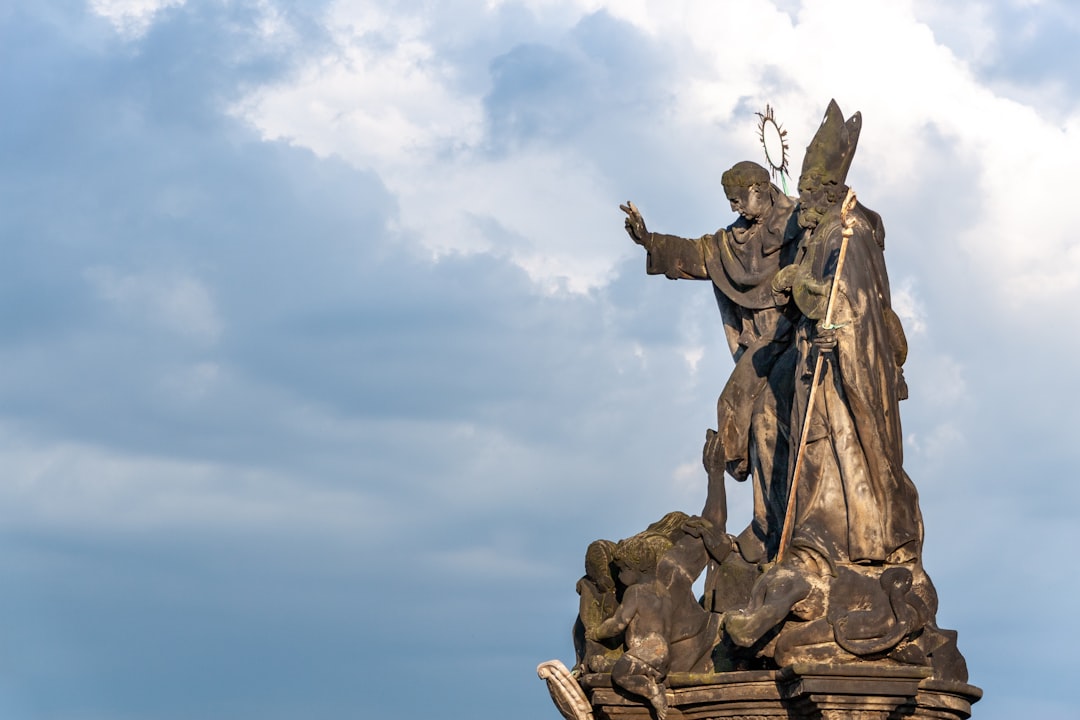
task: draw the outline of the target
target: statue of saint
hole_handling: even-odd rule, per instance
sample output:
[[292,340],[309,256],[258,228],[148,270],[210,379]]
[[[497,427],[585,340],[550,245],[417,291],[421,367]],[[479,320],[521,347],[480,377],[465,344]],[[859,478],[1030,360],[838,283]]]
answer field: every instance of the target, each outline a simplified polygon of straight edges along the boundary
[[[845,182],[862,124],[858,112],[846,124],[834,100],[806,154],[800,179],[799,223],[808,230],[795,263],[780,273],[775,284],[778,290],[790,292],[801,313],[795,340],[799,359],[792,419],[793,446],[797,447],[804,424],[809,428],[795,509],[791,552],[818,555],[816,562],[903,563],[919,557],[923,527],[915,488],[905,472],[898,402],[908,396],[902,369],[908,347],[901,324],[892,308],[884,255],[884,228],[879,215],[857,203],[842,220],[840,208],[848,190]],[[814,407],[808,408],[813,369],[819,352],[823,358]],[[843,272],[835,274],[846,227],[848,231]],[[830,327],[823,326],[834,281],[836,285]]]
[[[945,697],[943,687],[967,683],[967,668],[954,631],[937,627],[938,595],[922,563],[923,523],[916,489],[904,469],[899,404],[909,394],[903,373],[908,341],[892,307],[881,216],[859,203],[846,183],[862,127],[860,113],[847,120],[833,100],[806,151],[798,184],[798,206],[769,181],[768,171],[753,162],[740,162],[721,176],[725,194],[738,220],[697,240],[650,232],[633,202],[622,207],[629,236],[647,250],[647,273],[712,282],[735,367],[717,402],[717,430],[707,429],[702,459],[708,478],[708,496],[700,517],[673,511],[638,534],[617,543],[598,541],[590,547],[580,593],[576,677],[595,693],[614,686],[621,713],[627,697],[649,704],[657,720],[667,717],[670,705],[698,712],[701,697],[725,698],[726,688],[710,681],[688,688],[700,675],[745,670],[774,670],[778,684],[805,673],[829,676],[829,682],[914,682],[906,709],[918,712]],[[738,480],[754,477],[754,513],[750,526],[735,538],[726,533],[725,472]],[[573,678],[550,663],[540,665],[557,705],[573,720],[591,720],[588,702],[554,680]],[[942,702],[970,703],[978,690],[958,691]],[[705,592],[699,599],[694,583],[706,567]],[[921,677],[935,687],[924,695]],[[849,673],[856,664],[870,671]]]
[[778,295],[789,295],[799,312],[794,345],[797,356],[791,430],[793,499],[790,509],[791,540],[780,548],[780,560],[759,579],[748,607],[725,617],[725,631],[738,645],[749,647],[776,637],[771,646],[776,663],[783,665],[801,661],[839,663],[867,660],[933,666],[938,677],[967,681],[966,666],[955,645],[955,633],[936,628],[937,594],[920,561],[923,527],[916,488],[904,470],[899,401],[908,397],[902,369],[908,347],[899,319],[892,308],[884,255],[884,228],[879,215],[854,201],[845,182],[862,127],[859,113],[846,121],[834,100],[806,152],[799,184],[798,221],[805,231],[794,263],[780,270],[772,284]]
[[[647,272],[675,279],[711,280],[723,321],[725,333],[736,366],[718,400],[718,433],[709,435],[705,448],[705,463],[722,465],[738,481],[754,476],[754,514],[752,522],[737,540],[741,556],[756,564],[774,557],[786,506],[786,479],[788,472],[788,442],[794,356],[790,351],[793,334],[792,318],[776,305],[771,281],[779,270],[792,262],[800,232],[792,201],[770,182],[768,171],[756,163],[743,161],[723,173],[721,180],[726,197],[739,218],[727,227],[693,240],[649,231],[633,202],[620,207],[628,216],[625,223],[629,236],[647,250]],[[723,478],[710,472],[710,494],[705,516],[715,524],[722,524]]]

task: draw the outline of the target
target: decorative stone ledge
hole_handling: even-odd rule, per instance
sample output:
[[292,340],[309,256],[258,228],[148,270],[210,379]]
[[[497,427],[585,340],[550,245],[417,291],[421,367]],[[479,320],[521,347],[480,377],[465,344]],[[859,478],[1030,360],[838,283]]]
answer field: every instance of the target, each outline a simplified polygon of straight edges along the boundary
[[[916,720],[967,720],[971,715],[971,705],[982,697],[981,689],[965,683],[940,681],[927,678],[928,669],[917,667],[877,666],[832,666],[799,664],[776,671],[749,671],[712,674],[672,674],[667,679],[670,710],[666,720]],[[609,674],[591,674],[583,677],[581,682],[597,720],[656,720],[648,705],[611,684]]]
[[782,695],[788,700],[797,717],[825,720],[888,720],[901,708],[905,708],[904,716],[912,715],[907,710],[915,706],[920,682],[930,676],[931,668],[917,667],[890,667],[855,665],[833,666],[805,664],[797,664],[783,669],[776,674]]

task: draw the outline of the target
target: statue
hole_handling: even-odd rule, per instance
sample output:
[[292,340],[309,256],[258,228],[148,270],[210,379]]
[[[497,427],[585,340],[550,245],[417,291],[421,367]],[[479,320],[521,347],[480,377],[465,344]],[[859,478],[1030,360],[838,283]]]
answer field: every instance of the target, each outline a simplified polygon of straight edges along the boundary
[[[834,100],[807,151],[800,179],[799,224],[807,230],[794,263],[776,274],[772,285],[778,293],[789,295],[800,311],[795,343],[798,359],[792,419],[792,445],[798,448],[791,483],[793,491],[778,563],[759,580],[761,602],[727,618],[724,624],[738,645],[751,646],[773,630],[779,633],[774,651],[790,648],[781,660],[792,662],[803,657],[796,648],[807,647],[806,658],[845,662],[853,657],[882,657],[931,665],[944,678],[967,681],[966,669],[951,637],[934,626],[938,595],[921,565],[922,522],[916,489],[904,470],[898,402],[908,396],[902,369],[908,348],[899,318],[892,309],[884,256],[884,228],[880,216],[858,203],[845,184],[862,125],[858,112],[846,123]],[[876,606],[893,608],[896,617],[861,631],[866,652],[852,654],[845,630],[876,594]],[[795,608],[816,590],[823,598],[812,612]],[[786,592],[769,591],[772,584],[784,586]],[[821,622],[827,622],[833,633],[821,632]],[[803,626],[818,623],[817,635]]]
[[[909,395],[903,372],[908,347],[900,320],[891,306],[882,217],[860,203],[846,182],[863,125],[859,112],[846,120],[833,100],[803,159],[797,207],[770,182],[767,170],[749,161],[736,164],[722,178],[726,196],[739,218],[726,228],[694,240],[650,232],[633,202],[622,206],[631,238],[646,249],[648,273],[712,281],[735,366],[717,401],[717,430],[708,429],[702,456],[709,489],[701,517],[672,512],[642,532],[616,543],[597,541],[588,548],[576,633],[576,686],[546,663],[540,666],[565,717],[585,720],[587,709],[575,689],[585,690],[597,717],[633,716],[634,703],[644,703],[656,720],[663,720],[681,697],[697,717],[773,717],[778,707],[791,718],[888,718],[895,712],[915,718],[965,720],[982,692],[967,684],[967,668],[953,632],[936,626],[938,595],[922,564],[923,525],[916,488],[904,470],[899,403]],[[728,534],[724,472],[741,481],[753,477],[754,511],[749,527],[737,537]],[[693,583],[707,567],[704,596],[695,598]]]
[[590,544],[586,552],[585,563],[586,574],[579,580],[576,588],[580,597],[578,618],[575,623],[573,634],[576,654],[576,662],[573,672],[578,675],[587,672],[610,672],[615,661],[623,652],[620,644],[595,640],[589,637],[594,629],[614,615],[618,604],[615,575],[615,543],[608,540],[598,540]]
[[[800,197],[799,222],[807,231],[796,262],[776,275],[773,288],[791,295],[800,312],[796,342],[799,362],[791,427],[797,444],[806,426],[801,496],[797,497],[792,550],[843,562],[864,563],[907,562],[919,556],[923,526],[914,485],[904,471],[898,402],[908,396],[902,368],[908,347],[899,318],[892,309],[884,256],[884,228],[880,217],[857,202],[846,214],[841,204],[849,190],[844,183],[862,127],[858,112],[846,124],[834,100],[807,151],[799,184]],[[847,512],[825,507],[827,495],[838,492]],[[819,383],[814,406],[807,411],[811,382]],[[843,272],[836,275],[841,246],[846,245]],[[823,359],[816,379],[811,370],[818,357]],[[825,320],[832,299],[831,322]]]
[[[736,366],[718,400],[717,437],[709,436],[706,451],[716,454],[736,481],[754,477],[754,515],[750,525],[739,537],[740,552],[750,562],[763,562],[775,555],[786,502],[786,482],[788,458],[787,425],[793,388],[790,350],[794,315],[775,303],[772,280],[778,271],[792,262],[800,233],[792,201],[770,182],[768,170],[755,163],[744,160],[723,173],[721,181],[732,210],[740,217],[727,227],[693,240],[648,231],[641,215],[632,202],[620,207],[628,216],[624,224],[631,238],[647,250],[647,272],[675,279],[711,280],[729,345]],[[723,492],[723,484],[710,483],[710,494]]]
[[722,561],[732,549],[731,538],[704,519],[673,511],[638,534],[615,543],[601,539],[590,545],[586,563],[589,573],[604,578],[603,559],[609,559],[616,569],[618,582],[603,591],[622,600],[598,623],[594,604],[584,602],[589,592],[582,592],[582,605],[574,635],[584,629],[585,657],[576,667],[579,676],[583,671],[610,672],[612,682],[629,692],[647,699],[661,720],[667,711],[664,681],[670,671],[696,673],[712,671],[711,654],[719,639],[721,615],[707,611],[694,595],[693,584],[708,561]]
[[611,671],[612,682],[646,699],[655,709],[658,720],[664,720],[668,711],[663,681],[670,667],[670,639],[673,616],[671,595],[657,577],[657,563],[660,557],[672,544],[660,534],[644,534],[623,542],[617,559],[620,580],[626,587],[622,601],[614,615],[591,631],[589,639],[600,640],[624,633],[626,650],[615,663]]

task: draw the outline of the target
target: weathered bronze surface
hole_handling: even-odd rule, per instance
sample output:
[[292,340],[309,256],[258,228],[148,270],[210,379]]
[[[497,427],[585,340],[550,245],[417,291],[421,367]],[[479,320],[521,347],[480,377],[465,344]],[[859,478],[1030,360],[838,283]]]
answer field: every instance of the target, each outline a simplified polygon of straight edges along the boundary
[[[966,718],[982,691],[970,686],[955,632],[936,626],[937,593],[922,565],[923,526],[916,489],[904,469],[899,403],[908,396],[903,370],[908,348],[900,320],[892,309],[881,216],[859,203],[846,181],[861,131],[860,113],[846,120],[833,100],[802,161],[798,205],[770,182],[767,170],[751,162],[739,162],[723,175],[724,190],[738,220],[714,233],[693,240],[651,232],[634,203],[623,205],[629,237],[646,249],[646,272],[674,279],[709,280],[715,293],[735,367],[717,402],[717,429],[708,429],[702,455],[709,491],[700,517],[672,512],[643,531],[618,542],[599,540],[589,546],[574,639],[577,662],[553,696],[566,718],[666,718],[672,709],[694,718]],[[728,535],[724,473],[740,481],[753,479],[754,511],[750,525],[737,535]],[[706,592],[697,599],[691,586],[704,570]]]

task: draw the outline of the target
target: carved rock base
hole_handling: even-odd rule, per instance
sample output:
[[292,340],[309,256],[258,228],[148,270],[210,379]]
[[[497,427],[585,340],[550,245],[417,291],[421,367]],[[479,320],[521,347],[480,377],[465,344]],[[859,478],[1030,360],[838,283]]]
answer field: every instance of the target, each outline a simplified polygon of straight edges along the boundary
[[[843,666],[796,665],[777,671],[749,671],[712,674],[673,674],[668,677],[669,720],[965,720],[971,716],[971,705],[981,698],[982,690],[969,684],[934,680],[926,677],[928,669],[913,667],[847,665]],[[609,674],[591,674],[580,679],[597,720],[656,720],[653,711],[643,700],[612,686]]]

